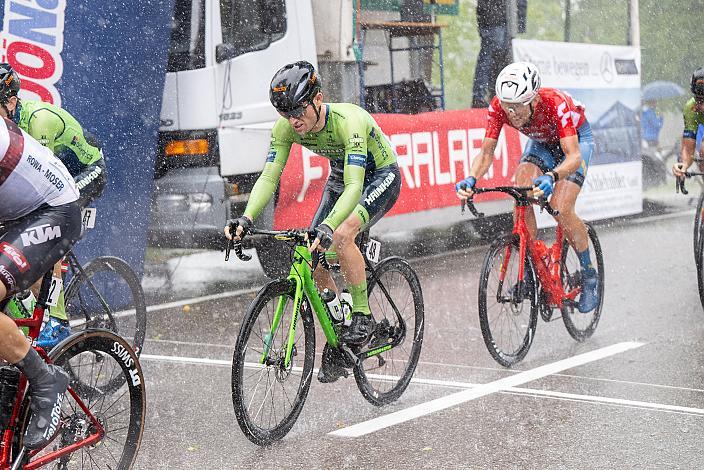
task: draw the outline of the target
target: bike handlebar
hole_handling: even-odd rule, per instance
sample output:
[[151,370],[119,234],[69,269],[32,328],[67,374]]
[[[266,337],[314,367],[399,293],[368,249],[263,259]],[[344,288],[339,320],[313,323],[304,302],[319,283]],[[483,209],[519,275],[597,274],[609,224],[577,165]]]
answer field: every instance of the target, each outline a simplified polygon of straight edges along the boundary
[[[247,235],[260,235],[270,237],[278,237],[279,239],[290,240],[294,241],[297,244],[304,244],[316,237],[314,233],[307,230],[286,230],[280,231],[251,228],[247,231]],[[225,261],[229,261],[230,252],[233,248],[236,255],[241,261],[250,261],[253,256],[243,253],[242,239],[239,240],[227,239],[225,251]],[[231,227],[231,234],[233,232]]]
[[690,178],[696,176],[704,176],[704,172],[692,171],[684,171],[684,177],[676,177],[676,193],[681,193],[685,195],[689,194],[685,187],[685,179]]
[[[473,194],[478,194],[492,192],[501,192],[509,195],[514,198],[517,202],[521,202],[527,204],[535,204],[539,206],[541,210],[545,210],[554,217],[559,215],[559,212],[551,207],[546,197],[542,196],[537,198],[529,197],[528,194],[536,189],[531,186],[524,187],[508,186],[496,186],[498,187],[486,188],[477,187],[472,188]],[[472,198],[468,198],[467,201],[463,200],[461,204],[463,214],[466,205],[475,217],[482,217],[485,215],[477,210],[473,203]],[[462,189],[466,189],[465,185]]]

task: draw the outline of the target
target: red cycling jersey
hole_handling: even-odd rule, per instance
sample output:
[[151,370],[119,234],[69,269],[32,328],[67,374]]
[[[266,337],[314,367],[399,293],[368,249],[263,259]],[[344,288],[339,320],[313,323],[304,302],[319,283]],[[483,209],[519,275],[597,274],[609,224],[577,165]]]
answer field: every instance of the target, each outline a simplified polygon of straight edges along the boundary
[[[527,125],[517,129],[530,138],[542,143],[559,143],[560,138],[577,135],[577,129],[586,121],[584,105],[571,97],[568,93],[554,88],[539,88],[538,93],[540,100],[534,107],[533,116]],[[495,96],[492,100],[488,109],[488,120],[485,137],[497,140],[504,124],[511,125],[505,111],[501,108],[499,99]]]

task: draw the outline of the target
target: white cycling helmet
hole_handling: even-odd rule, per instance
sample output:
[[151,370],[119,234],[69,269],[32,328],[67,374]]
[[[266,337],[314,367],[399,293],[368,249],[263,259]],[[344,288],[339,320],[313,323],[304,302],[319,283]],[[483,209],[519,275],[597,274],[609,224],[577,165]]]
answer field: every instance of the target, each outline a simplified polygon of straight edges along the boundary
[[502,102],[528,104],[536,96],[541,85],[541,80],[539,72],[536,66],[528,62],[516,62],[505,67],[499,74],[496,81],[495,90],[497,96]]

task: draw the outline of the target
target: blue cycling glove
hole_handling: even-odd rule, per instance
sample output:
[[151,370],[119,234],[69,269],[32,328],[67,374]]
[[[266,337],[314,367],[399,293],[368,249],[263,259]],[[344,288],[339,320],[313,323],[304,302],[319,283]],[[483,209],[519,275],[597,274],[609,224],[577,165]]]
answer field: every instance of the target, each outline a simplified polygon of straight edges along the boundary
[[555,184],[553,176],[548,174],[545,174],[533,180],[533,184],[539,189],[543,191],[545,198],[551,195],[553,191],[554,184]]
[[456,192],[460,190],[461,189],[466,190],[470,189],[469,190],[473,189],[476,183],[476,178],[472,176],[470,176],[462,180],[455,185]]

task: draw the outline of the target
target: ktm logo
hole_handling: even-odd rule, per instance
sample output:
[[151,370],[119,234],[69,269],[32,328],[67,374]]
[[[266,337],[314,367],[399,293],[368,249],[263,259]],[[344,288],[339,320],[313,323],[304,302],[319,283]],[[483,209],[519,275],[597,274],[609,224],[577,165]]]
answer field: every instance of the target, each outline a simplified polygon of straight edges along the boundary
[[21,235],[23,246],[28,247],[26,246],[41,244],[53,239],[61,237],[61,226],[51,226],[48,224],[44,224],[39,226],[30,228],[23,233]]
[[11,74],[10,77],[9,75],[5,81],[5,84],[9,86],[12,81],[13,81],[14,78]]
[[278,86],[273,88],[273,91],[276,92],[282,92],[286,91],[287,87],[284,85],[282,86]]

